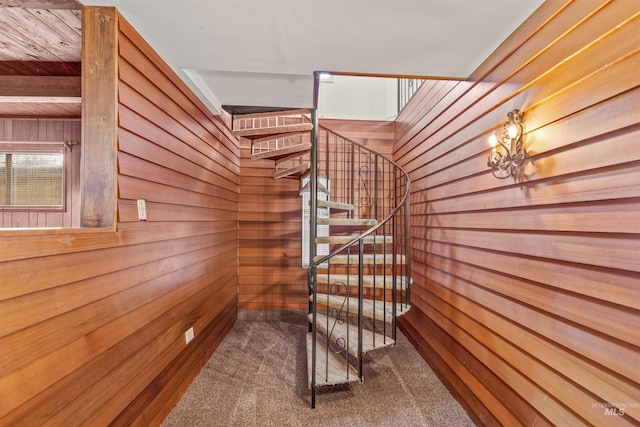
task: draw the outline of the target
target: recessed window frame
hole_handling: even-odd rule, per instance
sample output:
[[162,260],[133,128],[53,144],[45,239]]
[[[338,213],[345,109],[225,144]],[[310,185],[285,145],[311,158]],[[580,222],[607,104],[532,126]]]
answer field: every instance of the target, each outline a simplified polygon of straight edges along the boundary
[[[78,225],[58,227],[16,227],[0,228],[0,236],[111,232],[117,231],[117,167],[116,163],[117,149],[118,112],[117,104],[118,96],[118,13],[115,7],[99,6],[84,6],[82,10],[82,53],[81,90],[82,96],[80,141],[89,141],[89,144],[83,144],[78,164],[71,167],[79,167],[80,174],[79,189],[79,214]],[[75,213],[76,202],[65,201]],[[73,190],[75,195],[75,189],[67,188],[68,192]]]
[[10,205],[4,204],[4,200],[0,200],[0,211],[20,211],[43,212],[65,212],[67,208],[66,204],[67,198],[67,177],[70,160],[68,155],[69,147],[65,142],[22,141],[13,141],[0,144],[0,156],[16,154],[47,154],[58,153],[62,155],[62,168],[60,180],[61,194],[61,205]]

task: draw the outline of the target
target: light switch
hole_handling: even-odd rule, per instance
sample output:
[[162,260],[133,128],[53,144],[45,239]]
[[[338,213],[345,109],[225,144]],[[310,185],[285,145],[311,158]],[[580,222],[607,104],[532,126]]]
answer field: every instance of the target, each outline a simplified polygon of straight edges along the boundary
[[187,344],[194,338],[194,331],[193,327],[190,327],[185,333],[185,340]]
[[138,215],[138,219],[141,220],[147,220],[146,203],[144,199],[138,199],[137,201]]

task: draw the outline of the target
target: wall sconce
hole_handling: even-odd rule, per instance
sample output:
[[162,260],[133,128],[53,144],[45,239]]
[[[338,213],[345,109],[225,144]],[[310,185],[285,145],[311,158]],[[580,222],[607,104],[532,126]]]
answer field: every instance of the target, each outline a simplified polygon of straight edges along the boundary
[[516,177],[518,168],[523,164],[527,156],[527,152],[522,146],[523,124],[522,126],[523,114],[519,110],[515,110],[507,114],[507,120],[499,131],[492,133],[490,140],[492,150],[488,158],[488,165],[492,170],[493,175],[497,178],[504,179],[510,176]]

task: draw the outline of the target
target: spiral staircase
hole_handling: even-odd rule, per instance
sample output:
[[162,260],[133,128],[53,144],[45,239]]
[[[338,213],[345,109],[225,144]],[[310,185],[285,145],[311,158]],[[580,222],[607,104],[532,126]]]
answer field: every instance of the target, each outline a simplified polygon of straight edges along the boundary
[[366,353],[394,345],[396,336],[396,319],[410,309],[409,191],[410,182],[407,173],[389,159],[318,124],[315,110],[286,110],[282,111],[234,116],[233,133],[238,136],[251,139],[251,159],[270,159],[274,161],[274,178],[301,180],[301,192],[309,191],[309,222],[302,225],[307,228],[308,246],[302,258],[308,256],[309,326],[306,342],[308,382],[311,393],[311,406],[315,408],[317,392],[327,387],[363,380],[363,365]]

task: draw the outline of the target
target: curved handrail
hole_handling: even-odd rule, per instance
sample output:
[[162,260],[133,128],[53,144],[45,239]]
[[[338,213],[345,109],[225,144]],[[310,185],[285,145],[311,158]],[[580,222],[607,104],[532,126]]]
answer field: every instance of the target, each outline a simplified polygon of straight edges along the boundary
[[393,165],[399,171],[403,174],[406,180],[405,189],[405,193],[400,201],[396,206],[384,219],[374,226],[363,232],[355,237],[349,242],[344,244],[321,258],[317,261],[311,259],[310,261],[315,267],[323,263],[337,255],[341,252],[350,247],[360,240],[369,235],[390,221],[400,210],[405,204],[409,198],[411,181],[407,172],[395,162],[387,157],[334,131],[320,124],[319,127],[338,136],[344,140],[374,155],[383,159]]
[[[396,338],[396,318],[410,308],[411,263],[410,228],[410,177],[404,169],[391,159],[318,123],[317,105],[320,73],[314,72],[314,99],[310,178],[310,216],[308,285],[309,289],[309,344],[311,349],[310,370],[311,406],[315,407],[316,386],[353,381],[356,375],[362,381],[364,352],[393,344]],[[331,201],[339,203],[337,219],[344,218],[345,210],[348,219],[377,220],[374,226],[368,226],[369,222],[323,221],[325,225],[349,226],[358,236],[340,234],[345,240],[326,239],[330,254],[316,256],[318,246],[319,184],[322,174],[329,184],[323,191],[322,200],[326,200],[331,190]],[[343,362],[329,358],[329,352],[345,351]],[[319,135],[321,129],[324,133],[321,158]],[[370,332],[364,349],[364,329]],[[336,372],[335,367],[346,363],[341,373]],[[365,231],[354,230],[352,226],[367,227]],[[365,326],[365,300],[368,320]],[[342,290],[332,291],[334,286],[341,286]],[[318,313],[319,303],[325,312]],[[338,344],[338,348],[333,348],[332,343]],[[323,358],[318,362],[318,353]],[[379,243],[382,247],[378,253]]]

